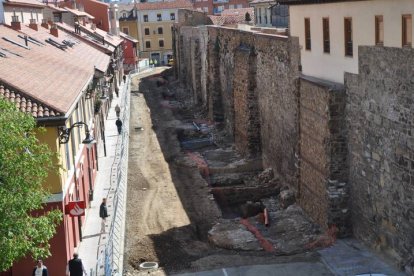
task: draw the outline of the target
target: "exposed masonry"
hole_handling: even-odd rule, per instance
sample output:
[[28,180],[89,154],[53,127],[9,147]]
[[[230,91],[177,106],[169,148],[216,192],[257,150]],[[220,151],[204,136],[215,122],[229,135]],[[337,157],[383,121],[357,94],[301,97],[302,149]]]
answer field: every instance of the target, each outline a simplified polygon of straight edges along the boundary
[[414,130],[414,49],[387,48],[381,47],[359,47],[359,75],[345,74],[345,83],[348,96],[347,114],[349,133],[349,163],[350,168],[349,179],[352,184],[351,190],[353,226],[354,234],[359,238],[378,249],[383,250],[394,256],[409,274],[414,274]]
[[335,224],[341,237],[353,233],[359,238],[391,255],[408,271],[414,267],[414,179],[414,143],[413,132],[414,50],[378,47],[361,47],[359,51],[360,75],[346,74],[344,86],[300,75],[299,68],[300,61],[298,39],[210,26],[196,27],[182,26],[176,29],[177,71],[181,81],[189,90],[194,102],[206,109],[211,120],[224,122],[228,131],[233,137],[237,149],[246,156],[261,155],[264,167],[272,167],[278,177],[296,191],[298,202],[311,218],[327,229]]

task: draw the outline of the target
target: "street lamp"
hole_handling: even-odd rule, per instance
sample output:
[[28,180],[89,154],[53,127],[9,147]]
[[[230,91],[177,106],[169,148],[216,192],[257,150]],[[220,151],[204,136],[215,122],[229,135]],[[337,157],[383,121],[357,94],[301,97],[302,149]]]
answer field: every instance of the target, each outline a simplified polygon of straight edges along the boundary
[[[85,139],[81,142],[86,145],[87,149],[89,180],[89,200],[93,199],[92,180],[90,166],[89,150],[96,141],[91,135],[87,124],[83,122],[77,122],[73,124],[67,129],[66,126],[58,128],[59,134],[59,144],[67,144],[69,141],[71,132],[75,127],[81,128],[79,127],[85,126]],[[76,168],[75,157],[73,154],[74,183],[76,192],[77,200],[79,200],[79,185],[78,181],[76,177]],[[80,216],[78,217],[79,235],[81,242],[82,238],[81,221]]]

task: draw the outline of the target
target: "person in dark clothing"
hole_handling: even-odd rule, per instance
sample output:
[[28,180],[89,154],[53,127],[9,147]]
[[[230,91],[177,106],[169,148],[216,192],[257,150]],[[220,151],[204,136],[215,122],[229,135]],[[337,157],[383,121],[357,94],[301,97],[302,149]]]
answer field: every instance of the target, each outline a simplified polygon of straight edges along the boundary
[[48,276],[48,271],[46,266],[44,266],[42,260],[39,259],[37,262],[37,264],[34,268],[33,271],[32,276]]
[[116,124],[118,131],[118,133],[121,134],[122,128],[122,122],[119,118],[116,120]]
[[86,270],[85,270],[81,259],[78,258],[78,254],[76,253],[73,254],[73,259],[71,259],[68,263],[66,271],[66,275],[69,276],[82,276],[83,274],[87,275]]
[[103,198],[102,202],[100,206],[99,216],[100,216],[102,220],[101,225],[101,233],[105,233],[106,217],[107,219],[108,215],[106,204],[106,198]]
[[124,75],[123,78],[124,84],[126,81],[126,75]]

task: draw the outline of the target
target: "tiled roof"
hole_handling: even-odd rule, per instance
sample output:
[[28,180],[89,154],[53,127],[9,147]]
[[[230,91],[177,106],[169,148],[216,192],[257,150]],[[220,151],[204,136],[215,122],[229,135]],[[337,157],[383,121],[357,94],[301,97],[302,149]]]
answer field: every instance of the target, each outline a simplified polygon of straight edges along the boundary
[[345,2],[362,1],[360,0],[282,0],[277,2],[280,4],[293,5],[312,4],[333,3],[331,2]]
[[126,39],[135,43],[136,43],[140,42],[136,39],[122,32],[120,32],[120,36],[125,39]]
[[[49,34],[49,30],[39,26],[39,31],[33,30],[26,26],[22,25],[22,32],[15,31],[3,25],[0,25],[0,33],[5,37],[19,44],[17,45],[3,39],[0,40],[0,52],[6,56],[0,58],[0,82],[5,84],[9,87],[35,102],[40,103],[57,113],[66,114],[76,102],[77,98],[83,91],[95,73],[94,65],[105,72],[110,62],[110,57],[104,53],[66,33],[59,30],[59,38]],[[53,45],[63,44],[64,40],[71,43],[72,47],[68,47],[64,50]],[[29,39],[28,44],[28,49],[24,47],[25,42],[22,38],[25,34],[34,39]],[[51,43],[46,43],[47,39]]]
[[43,7],[46,5],[36,0],[5,0],[4,3],[7,4],[13,5],[13,4],[17,5],[34,6],[39,7]]
[[107,32],[96,27],[93,30],[91,24],[86,24],[86,26],[80,25],[81,29],[83,29],[92,33],[99,36],[100,37],[105,39],[105,43],[106,42],[115,47],[116,47],[123,42],[123,39],[118,36],[114,35],[111,34]]
[[266,3],[276,4],[278,2],[275,0],[254,0],[250,2],[249,1],[249,5],[255,4],[259,4]]
[[[224,26],[225,25],[233,25],[241,23],[245,23],[245,15],[247,11],[250,14],[251,18],[254,18],[254,12],[253,8],[244,8],[240,9],[228,10],[232,12],[227,12],[230,14],[223,14],[219,16],[214,16],[210,15],[208,16],[211,20],[214,25]],[[225,9],[223,12],[226,11]]]
[[64,7],[64,9],[73,14],[77,16],[83,16],[87,17],[91,19],[93,19],[95,18],[91,15],[85,12],[74,9],[68,8],[69,7]]
[[172,1],[164,1],[154,2],[136,3],[136,8],[139,10],[155,10],[170,9],[174,9],[183,8],[192,9],[193,5],[191,1],[185,0],[176,0]]
[[31,99],[24,94],[13,91],[10,90],[3,85],[0,84],[0,97],[10,102],[15,103],[16,107],[21,111],[29,114],[36,118],[54,117],[64,115],[57,111],[45,105],[38,101]]
[[254,14],[254,9],[249,7],[250,8],[246,8],[230,9],[224,9],[221,13],[221,15],[245,15],[247,11],[252,17]]
[[62,12],[69,12],[65,9],[51,4],[48,4],[47,7],[55,11]]
[[80,37],[84,39],[89,41],[91,43],[97,48],[101,49],[103,51],[107,51],[112,53],[115,51],[115,47],[110,44],[109,45],[105,39],[106,43],[102,43],[102,39],[99,39],[93,36],[91,31],[88,31],[88,33],[83,32],[82,31],[80,35],[75,34],[75,30],[74,27],[69,25],[65,23],[55,23],[58,27],[58,28],[75,36]]

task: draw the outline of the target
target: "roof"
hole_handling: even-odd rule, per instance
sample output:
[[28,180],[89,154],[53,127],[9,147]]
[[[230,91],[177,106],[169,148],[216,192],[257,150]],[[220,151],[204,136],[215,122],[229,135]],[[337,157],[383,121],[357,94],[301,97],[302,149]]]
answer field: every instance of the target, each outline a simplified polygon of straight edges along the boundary
[[4,3],[5,4],[16,5],[33,6],[41,8],[46,6],[45,5],[41,2],[36,0],[5,0]]
[[192,9],[193,5],[191,1],[187,0],[173,0],[175,1],[152,2],[136,3],[135,6],[138,10],[155,10],[170,9],[187,8]]
[[345,2],[362,1],[360,0],[282,0],[277,2],[280,4],[291,5],[296,5],[313,4],[332,3],[335,2]]
[[250,14],[251,18],[254,18],[254,9],[252,8],[243,8],[241,9],[236,9],[228,10],[227,14],[223,13],[225,10],[222,13],[220,16],[214,16],[210,15],[208,16],[211,20],[214,25],[222,26],[225,25],[233,25],[241,23],[245,23],[245,15],[247,11]]
[[136,39],[122,32],[120,32],[120,37],[121,37],[128,40],[134,42],[132,43],[137,43],[140,42]]
[[56,110],[44,104],[37,100],[32,99],[24,94],[10,90],[4,86],[5,85],[0,84],[0,97],[12,103],[15,103],[16,107],[22,112],[27,113],[31,115],[36,118],[54,117],[63,115]]
[[79,26],[84,30],[90,32],[99,37],[105,39],[105,42],[115,47],[116,47],[122,43],[123,41],[124,40],[120,37],[107,32],[96,27],[92,27],[92,24],[86,24],[85,26],[81,25]]
[[47,7],[55,11],[62,12],[67,12],[69,11],[65,9],[54,5],[49,4],[45,6],[47,6]]
[[278,3],[277,2],[276,0],[254,0],[250,2],[249,1],[249,5],[269,3],[274,4]]
[[[94,66],[105,72],[110,62],[110,57],[104,53],[64,32],[59,32],[59,37],[52,36],[47,29],[41,27],[36,31],[22,24],[22,31],[18,32],[0,24],[0,32],[2,36],[14,41],[15,44],[0,38],[0,51],[3,55],[0,59],[0,83],[17,92],[26,99],[30,99],[38,105],[53,111],[47,116],[66,114],[70,111],[85,87],[89,83],[95,72]],[[63,50],[53,45],[64,45],[64,41],[72,45]],[[28,49],[25,47],[24,34],[29,36]],[[38,112],[38,116],[43,114]]]
[[221,13],[221,15],[241,15],[239,14],[245,15],[247,11],[250,15],[253,15],[254,13],[254,9],[252,8],[239,8],[237,9],[224,9]]
[[[93,32],[88,29],[90,28],[83,28],[83,30],[87,30],[89,31],[85,32],[85,31],[81,32],[81,34],[75,34],[75,30],[74,26],[69,25],[65,23],[54,23],[56,24],[58,28],[75,36],[83,39],[94,45],[94,46],[102,51],[107,52],[113,53],[115,51],[115,47],[112,45],[107,43],[107,41],[97,37],[93,35]],[[79,25],[83,27],[85,26]],[[102,42],[104,41],[105,43]]]
[[68,8],[69,7],[64,7],[64,9],[77,16],[82,16],[87,17],[91,19],[93,19],[95,18],[91,15],[85,12],[74,9]]

